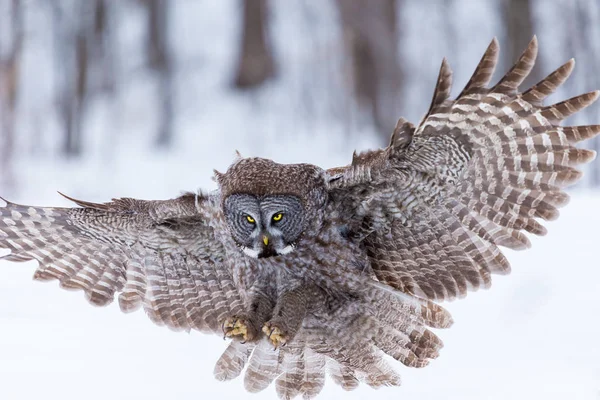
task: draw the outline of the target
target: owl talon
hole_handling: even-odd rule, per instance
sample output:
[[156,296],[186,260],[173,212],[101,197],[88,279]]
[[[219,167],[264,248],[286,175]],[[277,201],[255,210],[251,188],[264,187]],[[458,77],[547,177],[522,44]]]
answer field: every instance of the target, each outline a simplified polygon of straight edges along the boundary
[[271,323],[267,323],[263,326],[262,330],[269,340],[273,345],[275,350],[286,345],[289,338],[287,334],[283,332],[283,330],[276,326]]
[[253,339],[254,336],[250,327],[250,326],[246,320],[236,317],[229,317],[222,322],[222,327],[224,334],[224,338],[234,338],[243,339],[243,343]]

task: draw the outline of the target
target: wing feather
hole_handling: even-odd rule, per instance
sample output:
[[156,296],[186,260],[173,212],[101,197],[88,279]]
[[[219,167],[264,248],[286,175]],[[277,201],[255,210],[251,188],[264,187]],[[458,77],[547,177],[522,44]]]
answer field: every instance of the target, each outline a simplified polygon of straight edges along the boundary
[[578,180],[582,174],[576,167],[594,159],[595,151],[573,147],[577,143],[592,138],[600,132],[600,126],[561,127],[559,122],[596,102],[600,92],[590,92],[544,107],[542,101],[564,83],[573,70],[574,62],[570,60],[530,89],[520,94],[518,88],[533,68],[539,44],[535,36],[511,69],[492,88],[487,88],[498,59],[498,45],[495,38],[488,47],[473,75],[457,99],[448,101],[451,74],[445,59],[442,65],[429,111],[404,146],[393,147],[394,139],[388,148],[359,154],[349,166],[330,170],[332,207],[339,215],[347,216],[347,228],[365,247],[377,279],[395,288],[422,297],[440,301],[464,296],[467,291],[490,286],[490,273],[508,273],[511,267],[499,248],[504,247],[519,250],[532,246],[526,233],[543,236],[547,231],[540,221],[558,218],[559,209],[569,201],[562,189]]
[[537,37],[534,36],[525,50],[513,66],[491,90],[494,93],[505,93],[511,95],[516,95],[518,88],[520,85],[530,73],[534,66],[538,51],[538,44]]
[[498,40],[494,38],[484,53],[473,74],[468,83],[458,97],[459,98],[465,97],[472,94],[477,94],[487,90],[486,88],[491,80],[497,64],[499,55],[499,45]]
[[551,94],[567,80],[572,73],[575,63],[575,59],[571,59],[564,64],[538,83],[527,90],[522,95],[523,100],[535,105],[540,105],[543,100]]
[[446,59],[444,58],[441,65],[430,108],[428,114],[431,114],[439,111],[445,101],[449,98],[451,90],[452,84],[452,71]]
[[34,259],[40,264],[33,277],[38,280],[58,280],[62,288],[83,290],[88,300],[95,305],[104,306],[114,301],[115,293],[119,293],[119,305],[123,312],[131,312],[142,306],[152,321],[176,330],[191,330],[222,332],[219,323],[228,313],[240,313],[243,305],[228,269],[220,267],[224,252],[208,224],[204,223],[198,205],[210,207],[205,197],[187,193],[177,199],[161,201],[146,201],[124,198],[101,204],[68,198],[83,208],[46,208],[23,206],[6,201],[6,205],[0,208],[0,247],[12,250],[4,259],[22,261]]

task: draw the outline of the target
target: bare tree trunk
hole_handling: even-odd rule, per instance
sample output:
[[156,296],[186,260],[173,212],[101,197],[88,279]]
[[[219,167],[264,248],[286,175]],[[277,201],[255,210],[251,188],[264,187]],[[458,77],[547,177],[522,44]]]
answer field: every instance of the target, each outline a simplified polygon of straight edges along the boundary
[[20,67],[20,57],[23,46],[24,39],[23,14],[22,2],[19,0],[12,0],[11,7],[11,12],[8,17],[11,25],[11,36],[10,47],[7,49],[0,49],[0,127],[1,131],[0,142],[0,175],[2,186],[12,186],[14,182],[12,163],[14,152],[18,90]]
[[169,36],[169,2],[166,0],[146,0],[146,4],[148,9],[148,29],[147,52],[147,60],[149,67],[155,71],[158,76],[159,83],[160,113],[159,129],[156,141],[157,145],[161,147],[166,147],[170,145],[173,139],[173,121],[174,117],[173,100],[173,66]]
[[114,95],[116,88],[116,83],[114,59],[114,51],[113,34],[110,26],[113,15],[114,2],[107,0],[95,0],[93,35],[93,58],[100,68],[98,72],[100,76],[99,90]]
[[87,34],[87,26],[78,26],[75,41],[76,45],[75,52],[76,60],[77,64],[75,77],[76,81],[75,95],[73,107],[71,135],[68,139],[68,143],[66,148],[69,154],[76,155],[80,155],[82,151],[82,140],[83,118],[84,109],[87,93],[87,88],[89,64],[89,52],[90,52]]
[[91,32],[93,25],[89,20],[95,16],[90,8],[91,3],[85,2],[75,4],[72,8],[56,0],[53,4],[53,12],[56,50],[58,54],[55,55],[59,82],[58,86],[59,90],[58,97],[59,113],[62,120],[65,134],[62,149],[63,153],[68,157],[80,156],[82,150],[82,137],[83,121],[88,95],[89,65],[90,49],[92,37]]
[[[513,65],[524,50],[534,34],[534,18],[532,12],[532,0],[503,0],[501,12],[501,17],[503,20],[503,24],[506,28],[507,38],[508,39],[503,51],[505,67],[509,67]],[[529,87],[538,82],[541,78],[541,62],[536,62],[533,69],[527,79],[523,82],[522,87]]]
[[93,52],[92,59],[94,64],[92,70],[95,77],[93,86],[90,91],[96,90],[105,94],[111,117],[107,131],[103,140],[101,151],[104,160],[104,164],[110,166],[114,160],[115,151],[119,143],[118,138],[121,114],[119,107],[119,100],[117,87],[118,81],[117,54],[117,46],[115,40],[115,18],[118,14],[120,5],[125,4],[109,0],[95,0],[93,36]]
[[242,40],[237,70],[234,84],[238,89],[250,88],[258,86],[274,75],[275,70],[273,56],[267,38],[267,28],[268,24],[267,11],[267,0],[244,0]]
[[397,41],[396,0],[337,0],[344,32],[345,47],[351,64],[355,95],[358,101],[369,109],[383,142],[388,140],[398,118],[398,102],[402,76],[398,60]]

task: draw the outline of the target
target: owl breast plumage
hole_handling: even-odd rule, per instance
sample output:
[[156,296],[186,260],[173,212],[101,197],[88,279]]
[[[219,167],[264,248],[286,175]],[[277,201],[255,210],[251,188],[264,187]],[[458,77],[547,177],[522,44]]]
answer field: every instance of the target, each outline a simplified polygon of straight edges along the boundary
[[214,173],[219,189],[210,193],[188,193],[172,200],[148,201],[124,198],[101,204],[72,199],[79,208],[40,208],[9,203],[0,208],[0,246],[12,250],[5,258],[13,261],[38,260],[35,280],[59,280],[61,287],[81,289],[92,304],[108,305],[118,292],[119,307],[127,313],[142,307],[153,322],[177,330],[195,330],[220,334],[232,339],[214,369],[219,380],[230,380],[243,373],[246,390],[257,392],[274,383],[280,398],[315,397],[323,387],[326,374],[348,391],[363,382],[374,387],[399,385],[401,379],[385,355],[410,367],[423,367],[438,356],[443,343],[429,328],[448,328],[453,320],[438,302],[465,297],[467,292],[490,287],[492,274],[507,274],[511,268],[500,247],[521,250],[531,246],[526,234],[543,235],[547,232],[541,221],[554,219],[569,197],[561,190],[582,176],[575,166],[593,160],[594,152],[573,146],[600,133],[600,126],[562,127],[560,121],[594,102],[599,92],[591,92],[547,107],[541,103],[572,73],[573,61],[567,63],[523,93],[517,89],[534,65],[538,41],[534,38],[517,62],[495,86],[488,87],[498,56],[498,44],[494,39],[458,99],[449,100],[452,72],[444,59],[429,110],[417,127],[400,118],[387,148],[355,154],[350,165],[326,170],[310,164],[283,165],[261,158],[238,158],[225,173]]

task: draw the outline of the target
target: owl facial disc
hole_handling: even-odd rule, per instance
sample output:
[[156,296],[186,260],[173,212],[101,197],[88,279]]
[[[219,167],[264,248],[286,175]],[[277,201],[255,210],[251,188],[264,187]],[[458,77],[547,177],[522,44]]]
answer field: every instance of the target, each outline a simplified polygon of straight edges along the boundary
[[284,194],[259,196],[239,193],[228,196],[224,202],[224,213],[233,239],[245,255],[254,258],[264,258],[288,254],[293,251],[305,225],[304,207],[297,196]]

